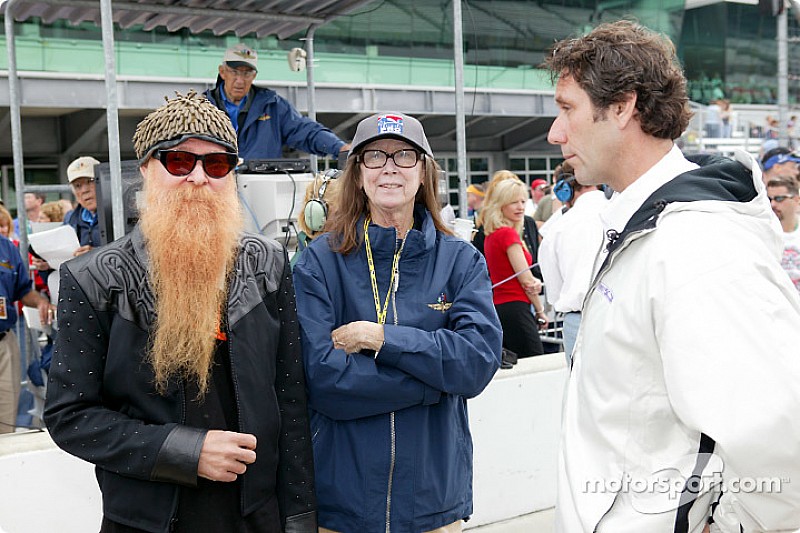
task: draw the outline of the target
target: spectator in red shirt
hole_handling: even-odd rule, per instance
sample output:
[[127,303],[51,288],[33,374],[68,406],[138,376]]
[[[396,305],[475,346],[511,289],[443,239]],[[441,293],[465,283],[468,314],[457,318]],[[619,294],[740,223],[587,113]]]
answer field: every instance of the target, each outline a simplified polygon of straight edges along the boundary
[[[495,287],[493,291],[493,301],[503,329],[503,347],[515,353],[520,357],[539,355],[544,351],[538,330],[547,326],[547,320],[539,294],[543,284],[530,273],[533,258],[523,244],[521,238],[523,227],[525,205],[528,195],[526,184],[518,179],[508,179],[495,184],[492,193],[488,195],[482,211],[484,228],[487,235],[484,246],[485,255],[491,280]],[[531,303],[535,311],[535,317],[531,310]],[[506,280],[516,273],[516,277]]]

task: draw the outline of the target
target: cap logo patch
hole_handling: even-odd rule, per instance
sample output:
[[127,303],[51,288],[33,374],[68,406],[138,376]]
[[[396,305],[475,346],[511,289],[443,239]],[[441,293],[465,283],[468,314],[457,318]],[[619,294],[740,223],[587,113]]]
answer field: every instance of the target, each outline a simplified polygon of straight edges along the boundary
[[378,134],[392,134],[403,135],[404,126],[402,117],[395,115],[383,115],[378,120]]
[[238,49],[233,51],[234,54],[242,58],[242,59],[249,60],[255,59],[254,54],[252,50],[245,48],[241,48],[243,49]]

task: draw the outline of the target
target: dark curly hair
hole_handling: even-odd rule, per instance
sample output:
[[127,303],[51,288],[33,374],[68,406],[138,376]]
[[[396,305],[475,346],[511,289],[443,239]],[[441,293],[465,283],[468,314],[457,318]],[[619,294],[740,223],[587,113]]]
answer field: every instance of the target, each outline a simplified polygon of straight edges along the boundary
[[602,24],[585,36],[561,41],[552,47],[543,65],[550,71],[553,83],[561,76],[571,76],[588,95],[595,109],[595,120],[604,119],[606,111],[610,105],[624,101],[627,94],[635,93],[638,119],[644,132],[657,138],[666,139],[677,139],[687,127],[692,114],[689,108],[685,77],[677,60],[674,46],[669,39],[634,22],[625,20],[617,22]]

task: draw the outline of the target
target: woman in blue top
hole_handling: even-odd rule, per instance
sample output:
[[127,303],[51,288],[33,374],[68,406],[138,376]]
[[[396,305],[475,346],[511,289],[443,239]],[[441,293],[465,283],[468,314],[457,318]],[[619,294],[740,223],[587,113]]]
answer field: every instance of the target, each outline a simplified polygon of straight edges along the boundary
[[309,393],[320,531],[415,533],[434,531],[461,531],[461,521],[472,514],[472,446],[465,401],[483,391],[500,365],[501,329],[493,307],[490,284],[483,258],[469,243],[453,237],[441,222],[436,195],[438,170],[420,122],[410,116],[397,113],[370,116],[359,123],[345,171],[340,178],[340,206],[326,226],[327,233],[311,242],[293,271]]

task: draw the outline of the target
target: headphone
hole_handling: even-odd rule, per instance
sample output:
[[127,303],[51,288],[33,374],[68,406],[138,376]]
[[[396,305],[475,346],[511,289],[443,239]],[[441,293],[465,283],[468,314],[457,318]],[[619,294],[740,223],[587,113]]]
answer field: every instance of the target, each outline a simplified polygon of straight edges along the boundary
[[574,196],[574,189],[573,184],[575,181],[575,176],[572,174],[564,174],[565,177],[557,181],[553,188],[554,194],[558,200],[565,204],[571,201]]
[[341,170],[330,169],[322,175],[322,181],[316,193],[316,196],[308,201],[304,207],[304,217],[305,223],[309,230],[316,233],[323,229],[328,215],[328,208],[327,204],[324,200],[324,195],[330,181],[337,178],[341,174]]

